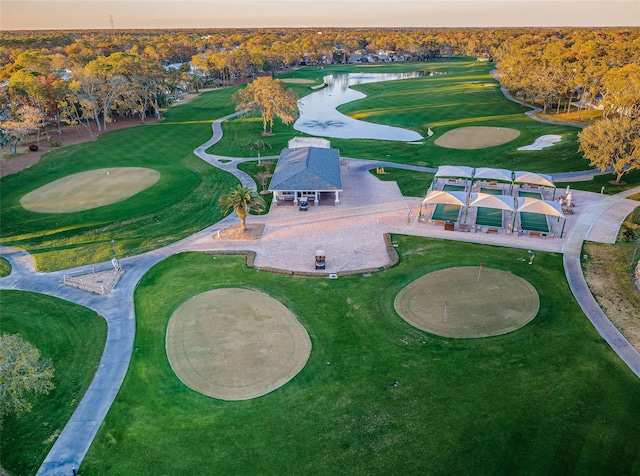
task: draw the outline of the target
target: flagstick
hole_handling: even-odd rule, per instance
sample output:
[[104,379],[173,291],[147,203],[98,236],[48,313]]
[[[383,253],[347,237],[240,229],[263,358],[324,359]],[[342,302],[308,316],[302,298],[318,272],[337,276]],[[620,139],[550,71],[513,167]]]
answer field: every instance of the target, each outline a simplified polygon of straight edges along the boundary
[[444,317],[443,322],[446,322],[446,317],[448,304],[449,303],[445,302],[444,311]]
[[480,277],[483,266],[484,268],[483,263],[481,263],[479,269],[477,280],[478,282],[480,279]]

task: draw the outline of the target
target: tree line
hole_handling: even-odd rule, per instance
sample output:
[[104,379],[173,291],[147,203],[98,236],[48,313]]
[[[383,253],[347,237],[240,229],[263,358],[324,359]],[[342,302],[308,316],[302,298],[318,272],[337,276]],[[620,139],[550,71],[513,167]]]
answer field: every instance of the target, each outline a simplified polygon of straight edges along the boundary
[[640,111],[640,28],[580,28],[576,29],[512,28],[481,29],[475,28],[428,29],[418,28],[374,29],[306,28],[299,29],[133,30],[0,32],[0,144],[15,153],[19,142],[34,134],[39,142],[41,132],[51,141],[62,132],[63,123],[102,132],[115,117],[138,117],[143,123],[149,115],[157,115],[183,92],[197,92],[203,87],[243,83],[300,65],[348,63],[358,54],[359,61],[428,61],[449,56],[472,56],[496,62],[496,74],[504,88],[523,102],[540,103],[545,112],[552,107],[558,112],[600,105],[605,118],[622,116],[636,119]]

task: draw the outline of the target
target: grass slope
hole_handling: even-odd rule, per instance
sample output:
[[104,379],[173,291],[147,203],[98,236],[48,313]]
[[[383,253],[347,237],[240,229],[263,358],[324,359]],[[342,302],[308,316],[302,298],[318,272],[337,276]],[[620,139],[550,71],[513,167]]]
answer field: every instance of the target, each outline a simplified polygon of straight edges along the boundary
[[[323,75],[351,72],[384,72],[417,71],[446,72],[447,74],[396,81],[360,85],[353,87],[367,94],[367,98],[342,105],[338,110],[354,118],[415,130],[425,137],[423,146],[393,141],[331,139],[332,146],[341,150],[341,156],[395,161],[410,164],[436,166],[445,164],[494,167],[542,172],[553,172],[588,169],[588,163],[578,151],[577,127],[552,125],[533,121],[523,114],[530,109],[506,99],[500,90],[499,85],[489,74],[492,65],[469,59],[458,60],[362,66],[329,66],[320,71],[314,67],[306,67],[281,76],[315,80],[319,84]],[[433,144],[436,138],[449,130],[467,126],[511,127],[521,131],[521,136],[508,144],[476,150],[460,150],[443,148]],[[222,141],[212,147],[210,152],[230,156],[247,156],[246,140],[240,138],[260,137],[261,122],[258,116],[227,121],[223,126],[225,136]],[[286,147],[288,139],[301,134],[276,122],[273,135],[267,139],[274,152]],[[533,143],[536,138],[546,134],[560,134],[563,138],[562,142],[541,151],[516,151],[517,147]],[[287,83],[287,87],[296,90],[301,97],[312,92],[311,86]],[[429,127],[436,134],[432,137],[426,137]]]
[[[231,189],[237,181],[233,176],[207,164],[193,154],[193,149],[211,137],[211,121],[234,110],[230,100],[231,90],[223,90],[213,94],[204,94],[189,103],[167,110],[164,122],[105,133],[96,141],[68,147],[47,154],[39,163],[24,171],[1,179],[2,199],[0,243],[18,246],[34,254],[39,270],[47,271],[107,260],[113,256],[111,240],[115,240],[120,256],[132,255],[160,247],[196,232],[224,217],[217,208],[217,198]],[[100,168],[134,166],[153,168],[161,173],[161,179],[153,186],[122,202],[76,213],[53,214],[28,212],[19,205],[19,199],[25,194],[54,180],[76,173]]]
[[[533,268],[518,260],[524,251],[469,244],[396,236],[402,261],[397,267],[365,278],[360,276],[330,280],[275,275],[245,268],[242,258],[191,253],[174,256],[154,267],[141,281],[135,296],[137,316],[136,348],[126,380],[80,470],[85,474],[334,474],[342,472],[355,475],[402,474],[632,474],[640,472],[640,383],[594,330],[573,299],[565,281],[560,254],[539,253]],[[183,386],[171,370],[165,354],[164,337],[169,316],[181,302],[197,294],[217,287],[243,287],[268,293],[293,311],[310,334],[313,347],[309,363],[290,383],[264,397],[244,402],[224,402],[199,395]],[[539,316],[521,330],[495,338],[460,340],[432,336],[409,326],[393,311],[393,298],[403,287],[425,273],[450,266],[477,265],[480,261],[489,267],[507,270],[532,282],[542,298]]]
[[54,380],[55,388],[47,395],[34,398],[32,411],[18,418],[11,416],[5,418],[0,436],[2,451],[2,468],[14,476],[35,474],[80,401],[94,376],[106,341],[107,323],[94,312],[84,308],[53,297],[20,291],[0,291],[0,299],[2,303],[2,333],[20,334],[40,350],[43,358],[52,360],[55,371]]

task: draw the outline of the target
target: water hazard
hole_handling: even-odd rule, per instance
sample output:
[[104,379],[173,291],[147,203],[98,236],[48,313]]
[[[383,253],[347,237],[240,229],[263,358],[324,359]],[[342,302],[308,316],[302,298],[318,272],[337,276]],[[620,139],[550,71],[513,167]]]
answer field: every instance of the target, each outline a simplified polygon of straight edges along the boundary
[[399,141],[417,141],[422,139],[421,135],[414,131],[397,127],[382,125],[354,119],[338,112],[336,108],[343,104],[366,97],[366,95],[351,88],[352,85],[404,79],[413,78],[427,75],[423,72],[411,72],[407,73],[353,73],[324,76],[326,87],[303,98],[298,101],[300,116],[294,125],[294,129],[311,135],[324,137],[354,139],[373,139]]

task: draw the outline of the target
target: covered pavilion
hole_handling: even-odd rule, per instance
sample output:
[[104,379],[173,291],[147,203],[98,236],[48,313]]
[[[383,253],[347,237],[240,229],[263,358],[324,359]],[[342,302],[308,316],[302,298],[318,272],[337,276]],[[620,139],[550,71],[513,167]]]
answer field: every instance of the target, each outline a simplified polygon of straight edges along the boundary
[[551,195],[551,199],[555,198],[555,185],[550,175],[535,173],[524,171],[514,171],[513,183],[522,186],[528,186],[529,189],[540,189],[544,193],[545,189],[553,189],[553,194]]
[[520,229],[530,234],[543,234],[543,236],[548,236],[547,234],[551,233],[551,228],[547,221],[547,216],[553,216],[564,219],[560,236],[561,238],[563,234],[566,218],[562,210],[562,205],[554,201],[546,200],[542,200],[530,197],[517,197],[517,215],[515,214],[512,226],[515,230],[517,216],[520,218]]

